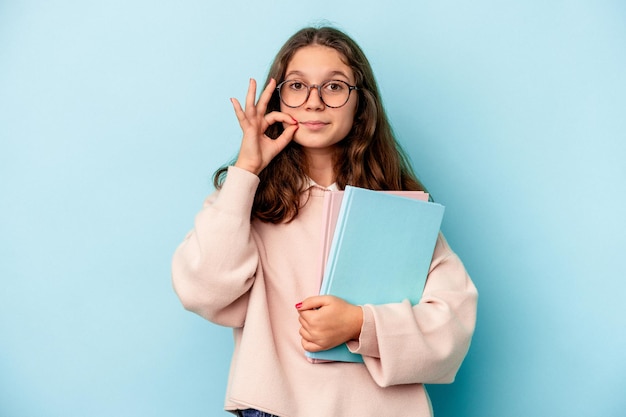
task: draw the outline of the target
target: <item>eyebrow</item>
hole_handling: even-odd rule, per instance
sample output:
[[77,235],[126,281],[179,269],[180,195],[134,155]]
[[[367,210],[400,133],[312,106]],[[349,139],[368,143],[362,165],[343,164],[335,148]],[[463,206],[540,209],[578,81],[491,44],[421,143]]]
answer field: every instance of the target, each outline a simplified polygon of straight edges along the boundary
[[[332,79],[333,77],[340,76],[344,77],[346,80],[350,81],[350,77],[347,76],[343,71],[339,71],[335,70],[328,73],[328,79]],[[286,74],[285,73],[285,78],[295,75],[301,77],[306,78],[306,76],[303,72],[295,70],[293,70]]]

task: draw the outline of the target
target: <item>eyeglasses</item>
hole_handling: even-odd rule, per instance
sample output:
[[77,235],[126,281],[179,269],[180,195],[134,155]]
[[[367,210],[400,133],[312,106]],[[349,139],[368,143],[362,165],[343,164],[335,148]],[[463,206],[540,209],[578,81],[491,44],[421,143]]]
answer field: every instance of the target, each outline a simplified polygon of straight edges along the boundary
[[309,98],[311,89],[316,88],[321,101],[328,107],[333,108],[338,108],[344,106],[348,101],[352,90],[359,90],[356,86],[349,85],[348,83],[340,80],[331,80],[319,85],[308,85],[301,81],[295,80],[286,80],[279,84],[277,88],[282,103],[291,108],[296,108],[302,106]]

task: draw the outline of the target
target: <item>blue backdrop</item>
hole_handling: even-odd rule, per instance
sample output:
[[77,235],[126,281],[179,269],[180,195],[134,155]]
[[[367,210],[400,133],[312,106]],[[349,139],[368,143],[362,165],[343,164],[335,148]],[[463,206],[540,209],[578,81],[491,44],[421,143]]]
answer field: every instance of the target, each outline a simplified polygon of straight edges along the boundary
[[0,5],[0,413],[1,417],[130,416],[220,416],[232,340],[229,332],[183,310],[170,287],[170,259],[209,191],[212,170],[235,155],[241,135],[228,98],[244,98],[249,76],[262,80],[276,51],[297,28],[325,20],[353,34],[373,63],[390,117],[421,178],[447,210],[443,230],[472,275],[480,291],[479,320],[472,347],[454,385],[429,387],[438,417],[617,416],[626,414],[626,310],[624,306],[626,233],[624,185],[626,178],[626,4],[622,1],[329,1],[297,4],[284,0],[262,2],[113,0],[105,2],[3,0]]

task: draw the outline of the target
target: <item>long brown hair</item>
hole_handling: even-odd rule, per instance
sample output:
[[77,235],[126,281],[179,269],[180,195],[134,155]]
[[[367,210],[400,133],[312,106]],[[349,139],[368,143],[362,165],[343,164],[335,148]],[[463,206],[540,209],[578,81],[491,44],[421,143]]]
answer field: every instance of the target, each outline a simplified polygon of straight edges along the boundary
[[[346,137],[339,143],[335,161],[336,183],[341,190],[349,185],[376,190],[400,190],[427,191],[413,172],[408,158],[396,140],[382,105],[379,90],[369,62],[360,47],[346,34],[332,27],[309,27],[300,30],[291,37],[279,51],[269,71],[265,85],[273,78],[279,83],[283,81],[288,64],[297,50],[305,46],[318,45],[329,47],[337,50],[354,73],[359,98],[352,128]],[[292,220],[306,201],[301,199],[303,184],[307,183],[307,161],[301,146],[292,141],[269,164],[259,175],[260,183],[255,196],[251,216],[265,222],[279,223]],[[219,189],[225,178],[227,169],[226,165],[215,172],[213,179],[215,187]],[[280,110],[280,98],[276,91],[268,102],[267,113]],[[282,125],[278,123],[271,126],[266,133],[275,139],[282,131]]]

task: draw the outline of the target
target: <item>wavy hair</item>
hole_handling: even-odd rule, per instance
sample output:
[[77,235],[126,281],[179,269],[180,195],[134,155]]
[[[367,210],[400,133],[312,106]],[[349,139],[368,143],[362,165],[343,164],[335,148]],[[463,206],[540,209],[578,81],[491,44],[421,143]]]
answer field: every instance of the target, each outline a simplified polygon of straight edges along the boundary
[[[268,71],[265,87],[273,77],[278,84],[283,81],[288,64],[296,51],[303,47],[314,45],[326,46],[338,51],[346,64],[352,69],[358,89],[358,105],[351,130],[345,138],[338,143],[334,162],[337,187],[342,190],[348,185],[377,190],[400,190],[427,191],[413,172],[408,158],[396,139],[384,110],[376,81],[369,62],[360,47],[348,35],[333,27],[307,27],[298,31],[281,48]],[[288,222],[297,216],[300,208],[306,203],[306,199],[302,199],[303,185],[307,183],[307,161],[301,146],[292,141],[279,153],[259,175],[260,183],[254,198],[251,217],[267,222],[275,223]],[[224,181],[228,166],[222,166],[213,176],[214,185],[218,190]],[[280,111],[280,99],[276,90],[268,103],[267,112]],[[269,137],[276,138],[283,130],[282,124],[276,122],[266,132]]]

